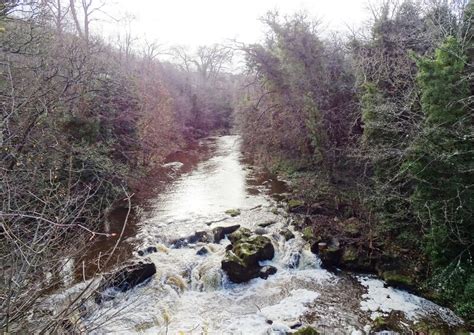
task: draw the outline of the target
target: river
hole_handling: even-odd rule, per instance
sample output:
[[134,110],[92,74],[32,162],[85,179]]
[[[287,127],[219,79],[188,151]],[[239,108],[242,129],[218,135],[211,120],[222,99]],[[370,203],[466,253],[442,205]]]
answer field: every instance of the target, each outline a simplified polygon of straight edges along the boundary
[[[342,273],[337,275],[321,268],[317,256],[311,252],[299,232],[293,231],[296,237],[287,241],[279,233],[284,227],[292,230],[291,219],[274,195],[285,190],[284,182],[276,180],[263,179],[242,159],[239,136],[222,136],[206,141],[212,149],[211,157],[201,162],[191,171],[182,174],[153,199],[136,227],[133,239],[133,259],[154,262],[158,271],[150,282],[123,293],[119,291],[113,300],[89,307],[84,322],[93,333],[140,334],[287,334],[305,325],[312,325],[323,334],[368,334],[375,317],[399,311],[400,319],[409,324],[421,319],[448,324],[456,324],[461,322],[452,312],[420,297],[385,286],[383,282],[372,277]],[[255,231],[263,222],[275,222],[259,232],[271,239],[275,249],[275,258],[264,263],[277,267],[277,272],[266,280],[258,278],[242,284],[231,283],[222,272],[221,265],[229,241],[225,239],[219,243],[199,242],[177,248],[173,243],[198,231],[208,231],[215,227],[239,224]],[[151,246],[158,251],[140,257],[138,251]],[[233,217],[224,213],[230,209],[239,209],[241,214]],[[206,247],[207,253],[203,255],[196,254],[202,247]]]

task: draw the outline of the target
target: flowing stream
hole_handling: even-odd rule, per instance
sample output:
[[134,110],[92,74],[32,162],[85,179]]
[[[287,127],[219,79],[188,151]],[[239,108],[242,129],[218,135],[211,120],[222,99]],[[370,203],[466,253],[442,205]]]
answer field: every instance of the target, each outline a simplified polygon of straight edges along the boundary
[[[97,333],[141,334],[287,334],[305,325],[312,325],[323,334],[369,334],[373,318],[396,310],[402,311],[406,322],[423,319],[455,325],[461,321],[452,312],[422,298],[385,286],[382,281],[370,277],[345,274],[336,275],[320,268],[320,263],[297,231],[296,237],[287,241],[279,232],[284,228],[292,229],[291,218],[272,194],[284,191],[284,183],[277,180],[262,180],[241,158],[239,136],[221,136],[209,141],[214,155],[196,166],[194,170],[183,174],[152,201],[151,208],[144,215],[138,226],[134,244],[133,258],[154,262],[158,271],[150,281],[124,293],[118,292],[114,299],[93,307],[84,322]],[[266,280],[258,278],[242,284],[235,284],[229,281],[220,268],[228,242],[227,238],[218,243],[198,242],[176,247],[175,241],[201,231],[210,231],[213,227],[236,225],[255,230],[271,239],[275,248],[275,258],[265,263],[277,268],[277,272]],[[138,251],[151,246],[158,251],[140,257]],[[239,209],[241,214],[235,217],[225,214],[228,209]],[[208,253],[199,256],[198,251],[204,247]],[[265,221],[271,225],[264,228],[257,226]]]

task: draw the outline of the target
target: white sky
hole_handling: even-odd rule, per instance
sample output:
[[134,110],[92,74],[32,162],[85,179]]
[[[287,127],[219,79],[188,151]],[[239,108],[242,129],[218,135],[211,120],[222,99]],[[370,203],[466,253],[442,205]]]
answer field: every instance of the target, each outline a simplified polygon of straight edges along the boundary
[[[321,19],[328,30],[346,30],[346,25],[353,26],[360,25],[367,16],[367,0],[113,0],[113,8],[104,9],[115,17],[121,17],[125,13],[131,14],[136,18],[130,25],[133,34],[136,38],[159,42],[168,45],[186,45],[192,47],[200,45],[224,42],[229,39],[235,39],[242,42],[256,42],[262,38],[263,25],[257,20],[269,10],[277,9],[281,14],[287,14],[305,10],[313,17]],[[118,25],[106,25],[102,28],[104,33],[114,35],[125,31],[127,23],[123,21]]]

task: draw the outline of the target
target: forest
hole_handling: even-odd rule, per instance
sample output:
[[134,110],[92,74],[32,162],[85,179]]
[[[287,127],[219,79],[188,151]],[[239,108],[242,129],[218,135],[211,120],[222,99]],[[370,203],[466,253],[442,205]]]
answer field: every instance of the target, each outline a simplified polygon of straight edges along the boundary
[[[318,254],[324,268],[375,274],[391,285],[413,292],[452,309],[472,329],[474,322],[474,0],[436,1],[386,0],[370,3],[370,22],[362,28],[343,33],[327,33],[320,22],[304,11],[286,16],[270,10],[261,20],[265,28],[264,39],[257,43],[232,42],[189,48],[175,45],[164,50],[157,42],[139,43],[128,31],[111,41],[93,31],[102,6],[100,0],[9,0],[0,2],[0,107],[0,202],[0,330],[7,333],[74,333],[59,316],[39,315],[42,300],[60,287],[59,278],[69,259],[80,259],[97,238],[115,238],[122,233],[108,229],[106,219],[117,204],[128,208],[127,219],[135,196],[149,175],[165,163],[170,155],[194,146],[205,137],[238,133],[242,140],[242,152],[253,164],[290,181],[293,187],[285,202],[289,213],[304,218],[296,228]],[[108,264],[121,239],[98,262],[97,275]],[[232,66],[240,59],[246,65],[237,71]]]

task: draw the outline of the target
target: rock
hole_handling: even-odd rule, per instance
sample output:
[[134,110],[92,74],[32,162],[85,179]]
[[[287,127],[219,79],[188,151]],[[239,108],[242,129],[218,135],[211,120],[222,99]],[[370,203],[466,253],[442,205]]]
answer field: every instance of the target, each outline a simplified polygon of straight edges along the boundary
[[275,267],[271,266],[265,266],[261,268],[259,272],[259,277],[263,279],[266,279],[271,275],[275,274],[277,271],[277,269]]
[[152,253],[156,253],[158,251],[156,247],[152,246],[150,246],[143,250],[140,250],[137,252],[139,256],[144,256]]
[[303,229],[302,234],[303,234],[302,237],[304,240],[309,241],[313,240],[314,236],[312,227],[307,227]]
[[264,235],[268,233],[269,232],[265,229],[260,227],[258,228],[256,228],[254,232],[255,234],[260,235]]
[[94,300],[99,304],[105,299],[106,300],[113,299],[113,296],[106,295],[104,291],[108,289],[113,288],[122,292],[125,292],[146,281],[152,277],[156,272],[156,268],[154,263],[141,263],[140,263],[127,266],[116,272],[111,274],[105,275],[100,284],[98,290],[98,294]]
[[268,221],[258,224],[259,227],[265,228],[276,223],[276,221],[274,220],[268,220]]
[[304,204],[304,202],[300,200],[296,199],[290,199],[288,202],[288,211],[293,213],[305,211]]
[[302,323],[301,322],[297,322],[293,324],[289,327],[292,329],[296,329],[301,327],[302,325]]
[[287,228],[283,229],[280,232],[281,235],[284,236],[285,240],[287,241],[294,238],[295,236],[292,231]]
[[238,209],[230,209],[225,211],[225,214],[232,216],[230,217],[235,217],[241,214],[241,211]]
[[205,255],[209,253],[209,250],[205,247],[203,247],[199,249],[196,253],[197,255],[201,256]]
[[341,259],[343,251],[342,249],[336,246],[330,246],[322,250],[318,250],[318,254],[324,268],[328,269],[332,269],[339,266],[340,264]]
[[383,279],[388,285],[403,289],[410,290],[414,289],[416,287],[416,283],[415,279],[411,276],[407,274],[402,273],[398,271],[386,271],[382,273],[382,277]]
[[230,240],[232,244],[234,244],[238,241],[243,239],[248,238],[253,235],[252,231],[246,228],[239,228],[239,229],[229,235],[228,236],[229,241]]
[[266,269],[265,273],[261,273],[262,268],[259,264],[260,261],[273,259],[275,251],[270,239],[266,237],[257,235],[252,235],[251,231],[245,228],[241,228],[228,236],[232,244],[221,263],[222,268],[226,273],[231,281],[238,283],[245,282],[251,279],[262,276],[267,277],[275,270],[270,269]]
[[194,234],[190,236],[171,241],[171,244],[173,247],[178,249],[186,246],[189,244],[194,244],[198,242],[205,242],[203,243],[211,242],[211,238],[209,233],[206,231],[199,231]]
[[230,234],[234,232],[240,228],[240,225],[232,225],[234,226],[222,227],[216,227],[212,230],[214,239],[214,243],[219,243],[225,236]]
[[313,327],[308,326],[303,328],[302,328],[291,334],[296,335],[319,335],[319,332],[314,329]]
[[274,256],[274,248],[269,238],[262,236],[252,236],[252,237],[243,239],[239,241],[233,247],[232,251],[247,264],[250,264],[265,260],[271,260]]

